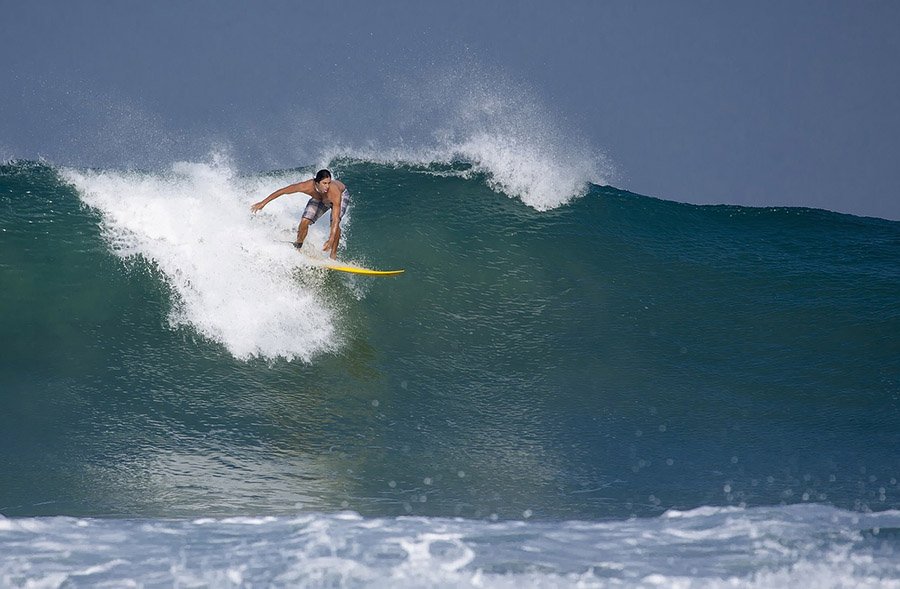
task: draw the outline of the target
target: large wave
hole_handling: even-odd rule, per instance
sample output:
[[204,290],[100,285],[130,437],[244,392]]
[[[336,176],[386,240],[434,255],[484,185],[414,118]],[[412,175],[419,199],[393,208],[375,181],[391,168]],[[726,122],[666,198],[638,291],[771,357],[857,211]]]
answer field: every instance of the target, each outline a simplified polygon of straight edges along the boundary
[[[593,185],[586,197],[546,214],[491,191],[482,178],[462,179],[466,166],[420,168],[341,161],[335,167],[356,193],[344,256],[375,267],[394,262],[408,272],[396,279],[361,279],[299,268],[297,253],[287,245],[306,199],[287,195],[253,217],[248,205],[315,168],[243,177],[224,159],[204,164],[177,164],[165,173],[63,170],[25,164],[3,167],[2,263],[7,341],[5,374],[12,439],[32,440],[31,410],[53,425],[40,431],[72,444],[72,454],[13,456],[12,472],[55,476],[69,459],[86,466],[60,475],[58,502],[44,509],[9,487],[4,502],[25,515],[66,512],[84,494],[103,495],[102,481],[84,491],[69,480],[96,480],[93,464],[109,464],[109,487],[129,492],[87,502],[84,514],[210,512],[208,497],[229,497],[218,513],[284,514],[283,490],[310,489],[315,509],[351,508],[361,513],[514,517],[528,509],[549,517],[624,517],[712,503],[759,505],[818,500],[860,511],[896,506],[896,405],[897,223],[810,210],[683,206]],[[150,454],[161,456],[159,472],[176,472],[179,485],[148,485],[145,466]],[[321,458],[325,470],[280,461],[272,446]],[[240,457],[247,468],[191,459],[207,449]],[[258,490],[231,484],[231,475],[266,482]],[[112,435],[104,427],[109,421],[126,425]],[[210,422],[227,434],[207,435]],[[309,237],[321,244],[323,225]]]
[[[417,103],[416,111],[431,130],[428,140],[414,146],[332,146],[325,148],[315,166],[288,172],[242,175],[232,157],[216,150],[200,161],[180,161],[154,172],[63,168],[61,176],[76,187],[86,204],[102,212],[104,232],[114,252],[126,259],[140,254],[162,271],[175,296],[170,321],[173,325],[190,325],[205,336],[224,345],[234,357],[282,357],[310,361],[316,354],[340,347],[336,310],[325,303],[315,274],[306,274],[303,283],[298,285],[296,256],[278,240],[293,239],[290,228],[297,225],[304,199],[282,199],[255,219],[248,213],[249,204],[284,185],[313,174],[317,167],[341,166],[342,162],[363,160],[392,166],[417,167],[427,173],[470,177],[477,174],[493,189],[540,211],[556,208],[586,193],[591,183],[603,182],[604,158],[590,149],[584,141],[555,127],[552,116],[522,89],[515,89],[498,77],[489,85],[464,85],[461,79],[443,77],[441,83],[421,86],[431,97]],[[325,222],[313,226],[311,242],[324,242]],[[454,80],[464,89],[449,94],[445,85],[455,86]]]

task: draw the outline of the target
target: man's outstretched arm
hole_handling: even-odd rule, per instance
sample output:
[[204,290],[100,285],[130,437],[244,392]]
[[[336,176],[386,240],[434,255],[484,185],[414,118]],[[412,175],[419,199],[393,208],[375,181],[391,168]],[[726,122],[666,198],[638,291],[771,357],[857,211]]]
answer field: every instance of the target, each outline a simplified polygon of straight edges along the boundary
[[267,204],[273,200],[285,194],[300,192],[308,181],[301,182],[289,185],[274,192],[261,201],[253,204],[251,207],[251,212],[255,213],[262,209]]

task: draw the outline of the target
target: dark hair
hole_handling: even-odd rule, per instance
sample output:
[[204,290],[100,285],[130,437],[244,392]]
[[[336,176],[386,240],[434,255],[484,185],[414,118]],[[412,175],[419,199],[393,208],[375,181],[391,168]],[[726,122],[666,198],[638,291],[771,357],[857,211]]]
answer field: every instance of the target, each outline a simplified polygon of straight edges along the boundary
[[332,175],[330,171],[326,169],[322,169],[317,172],[315,179],[316,184],[320,182],[326,178],[332,178]]

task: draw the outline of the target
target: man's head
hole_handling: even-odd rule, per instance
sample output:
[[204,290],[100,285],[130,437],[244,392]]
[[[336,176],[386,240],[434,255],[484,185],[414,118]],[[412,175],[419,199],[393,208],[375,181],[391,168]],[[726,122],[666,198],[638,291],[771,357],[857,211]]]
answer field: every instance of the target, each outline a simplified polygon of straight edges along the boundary
[[314,180],[316,189],[319,192],[323,194],[328,192],[332,179],[332,175],[330,171],[326,169],[322,169],[317,172]]

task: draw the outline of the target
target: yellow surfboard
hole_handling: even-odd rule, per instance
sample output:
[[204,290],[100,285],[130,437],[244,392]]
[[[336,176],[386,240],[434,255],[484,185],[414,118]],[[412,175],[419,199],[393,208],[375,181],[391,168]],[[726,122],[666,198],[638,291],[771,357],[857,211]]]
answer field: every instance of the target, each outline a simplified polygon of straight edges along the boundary
[[392,276],[401,274],[405,272],[405,269],[393,270],[374,270],[356,266],[345,265],[335,260],[326,261],[321,264],[322,266],[331,270],[356,274],[374,276]]
[[[336,271],[369,276],[395,276],[404,273],[405,269],[393,270],[375,270],[366,268],[353,264],[337,260],[333,260],[322,255],[309,251],[305,248],[299,251],[309,260],[311,264]],[[289,243],[293,245],[293,242],[287,241],[284,243]]]

